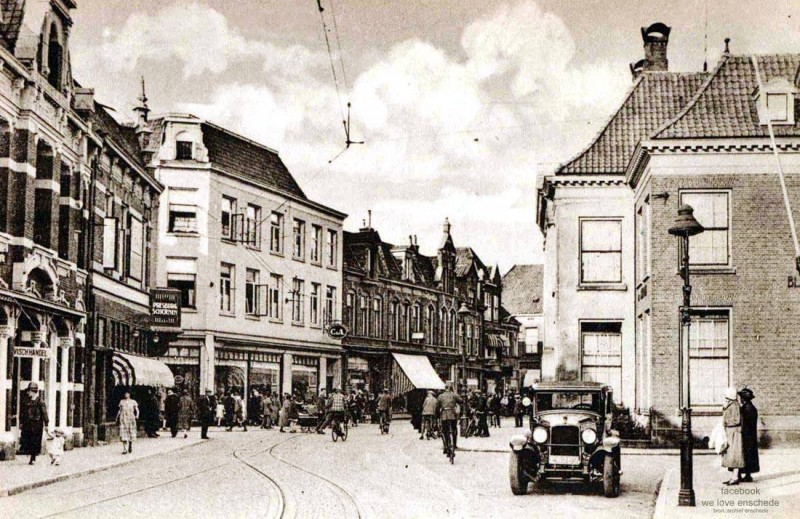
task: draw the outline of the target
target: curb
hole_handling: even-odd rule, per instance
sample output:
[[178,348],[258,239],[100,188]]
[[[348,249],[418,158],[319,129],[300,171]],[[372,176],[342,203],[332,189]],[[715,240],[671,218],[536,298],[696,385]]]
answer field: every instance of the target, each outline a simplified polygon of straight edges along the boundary
[[[5,489],[0,489],[0,498],[19,494],[37,488],[75,478],[100,472],[134,463],[138,461],[162,455],[187,449],[205,443],[201,441],[196,443],[185,445],[172,450],[149,454],[133,459],[128,459],[109,465],[87,469],[82,471],[64,474],[29,483],[19,485]],[[93,447],[84,447],[90,449]]]
[[666,471],[664,476],[657,486],[656,493],[656,501],[652,516],[652,519],[666,519],[667,499],[667,489],[669,488],[676,473],[674,468]]

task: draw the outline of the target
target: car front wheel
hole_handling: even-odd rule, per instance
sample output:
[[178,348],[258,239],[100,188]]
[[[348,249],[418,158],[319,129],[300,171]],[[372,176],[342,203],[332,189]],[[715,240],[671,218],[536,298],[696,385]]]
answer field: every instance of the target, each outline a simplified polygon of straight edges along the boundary
[[614,455],[609,454],[604,458],[603,483],[604,496],[609,498],[618,497],[620,494],[620,483],[619,466]]
[[513,452],[510,454],[509,465],[509,475],[511,490],[514,495],[523,495],[527,493],[527,491],[529,480],[524,472],[520,458],[521,456]]

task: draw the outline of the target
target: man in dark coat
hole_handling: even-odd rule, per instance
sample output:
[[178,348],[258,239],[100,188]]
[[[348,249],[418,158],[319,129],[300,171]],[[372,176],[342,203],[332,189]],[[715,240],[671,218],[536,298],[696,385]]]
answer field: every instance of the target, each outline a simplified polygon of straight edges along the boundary
[[236,421],[236,400],[234,397],[232,392],[227,392],[223,402],[224,406],[225,421],[228,431],[231,431],[233,426]]
[[154,389],[153,391],[149,392],[143,406],[143,423],[145,432],[149,438],[154,438],[159,437],[157,431],[158,431],[160,419],[159,414],[159,402]]
[[211,390],[207,389],[204,395],[199,398],[197,403],[198,415],[198,419],[201,425],[201,439],[208,439],[208,428],[215,422],[216,400]]
[[165,419],[167,427],[170,431],[173,438],[177,436],[178,430],[178,425],[180,406],[180,397],[169,388],[168,394],[165,400]]
[[488,410],[487,399],[483,396],[481,392],[476,392],[475,404],[475,410],[478,421],[477,436],[482,437],[488,437],[490,436],[487,419]]
[[760,471],[758,448],[758,435],[757,430],[758,412],[752,401],[754,398],[754,392],[748,388],[743,388],[738,394],[742,402],[740,409],[741,423],[741,434],[743,454],[745,466],[739,470],[739,480],[745,482],[753,482],[752,473],[756,473]]
[[32,381],[28,386],[27,391],[27,396],[23,397],[21,402],[20,417],[21,449],[22,453],[30,455],[30,459],[29,464],[34,464],[38,455],[41,453],[42,439],[43,433],[49,422],[46,406],[42,398],[40,398],[38,384]]

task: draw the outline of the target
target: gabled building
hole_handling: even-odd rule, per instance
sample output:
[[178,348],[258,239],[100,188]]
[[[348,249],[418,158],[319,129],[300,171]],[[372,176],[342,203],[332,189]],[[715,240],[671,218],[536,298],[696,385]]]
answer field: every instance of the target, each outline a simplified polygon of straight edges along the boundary
[[513,389],[519,388],[518,381],[524,387],[529,387],[534,383],[541,380],[541,362],[543,330],[542,289],[544,264],[530,264],[528,265],[515,265],[503,277],[503,305],[509,315],[519,323],[518,339],[517,343],[512,345],[512,356],[517,358],[518,380],[514,379]]
[[[637,337],[635,409],[652,425],[654,438],[669,438],[680,431],[675,411],[680,402],[692,405],[694,429],[702,438],[718,420],[727,386],[750,387],[757,396],[761,433],[767,443],[800,438],[800,391],[795,383],[800,364],[793,324],[800,318],[800,294],[790,227],[778,172],[783,168],[789,202],[796,219],[800,201],[800,54],[751,56],[730,54],[727,47],[719,62],[679,113],[639,141],[626,169],[626,182],[633,189],[637,252],[635,256],[636,293],[635,306]],[[682,302],[682,281],[676,274],[682,262],[678,239],[668,234],[680,205],[689,204],[706,231],[689,239],[692,320],[688,338],[677,313]],[[768,123],[773,127],[776,147],[771,146]],[[681,374],[685,378],[682,396],[680,386]]]
[[626,406],[635,406],[635,323],[634,298],[637,282],[634,272],[634,194],[626,182],[626,170],[638,143],[680,112],[708,78],[707,73],[677,73],[668,71],[667,50],[670,28],[658,23],[642,29],[645,58],[632,66],[633,83],[620,106],[589,145],[574,158],[541,179],[538,191],[537,223],[544,236],[544,279],[543,295],[544,329],[541,376],[545,379],[580,379],[606,382],[614,388],[615,399]]

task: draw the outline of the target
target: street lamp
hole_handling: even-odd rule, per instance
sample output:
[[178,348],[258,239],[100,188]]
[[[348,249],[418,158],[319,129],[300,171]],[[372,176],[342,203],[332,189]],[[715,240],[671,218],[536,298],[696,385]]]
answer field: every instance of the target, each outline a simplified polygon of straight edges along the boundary
[[689,237],[702,233],[705,228],[693,217],[693,208],[685,204],[679,207],[674,226],[668,230],[669,234],[681,238],[682,253],[682,262],[681,266],[683,281],[683,304],[680,310],[682,324],[685,328],[684,335],[686,342],[685,353],[681,337],[679,340],[679,359],[680,401],[682,418],[680,448],[681,486],[679,493],[679,506],[695,506],[695,495],[693,487],[693,439],[691,427],[691,409],[689,371],[689,338],[691,319],[690,307],[691,303],[691,293],[689,259]]

